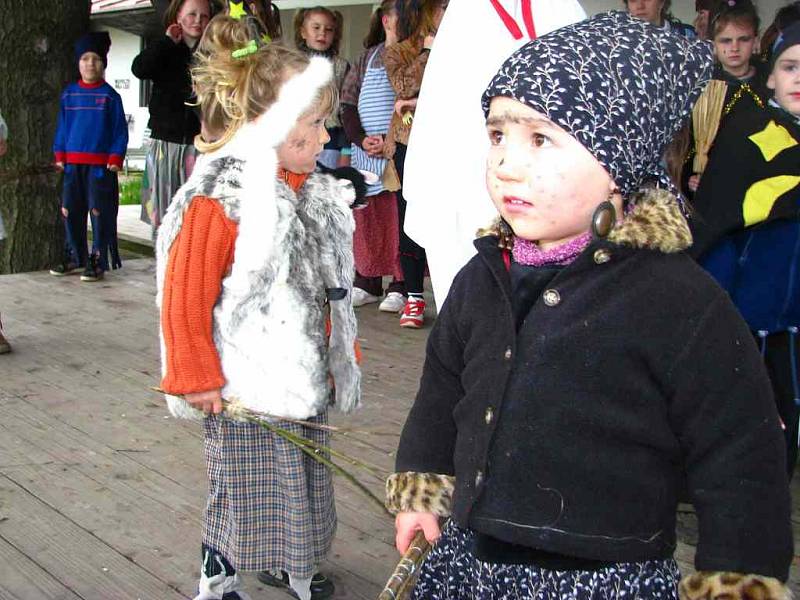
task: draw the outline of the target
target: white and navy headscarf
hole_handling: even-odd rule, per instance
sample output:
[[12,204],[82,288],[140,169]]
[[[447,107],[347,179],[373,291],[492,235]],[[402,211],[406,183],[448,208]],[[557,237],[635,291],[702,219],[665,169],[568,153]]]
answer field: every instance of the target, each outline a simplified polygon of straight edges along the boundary
[[693,106],[711,77],[713,60],[710,43],[702,41],[691,41],[621,12],[615,11],[601,14],[576,24],[559,29],[525,45],[508,58],[489,85],[482,98],[484,111],[488,115],[490,100],[498,95],[513,98],[535,109],[563,128],[585,146],[613,177],[625,199],[650,180],[678,195],[661,161],[666,147],[690,114]]

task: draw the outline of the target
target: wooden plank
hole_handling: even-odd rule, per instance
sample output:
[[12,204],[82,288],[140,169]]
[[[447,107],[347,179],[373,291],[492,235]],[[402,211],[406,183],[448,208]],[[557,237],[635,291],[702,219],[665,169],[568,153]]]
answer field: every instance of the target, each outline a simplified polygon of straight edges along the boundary
[[53,577],[53,576],[16,548],[0,537],[0,597],[4,600],[82,600]]
[[87,530],[77,525],[53,507],[43,502],[17,482],[2,474],[0,478],[0,495],[4,519],[0,524],[0,537],[26,556],[34,557],[37,564],[77,595],[84,598],[101,598],[109,600],[129,600],[135,598],[181,599],[186,597],[167,584],[138,566]]

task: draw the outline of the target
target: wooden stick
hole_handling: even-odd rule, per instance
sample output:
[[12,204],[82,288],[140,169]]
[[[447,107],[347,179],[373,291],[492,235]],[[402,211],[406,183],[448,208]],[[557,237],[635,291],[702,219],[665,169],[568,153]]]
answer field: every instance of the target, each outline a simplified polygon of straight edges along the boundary
[[404,600],[408,598],[416,581],[419,569],[430,550],[430,546],[424,536],[423,531],[418,531],[407,550],[403,555],[381,594],[379,595],[378,600]]

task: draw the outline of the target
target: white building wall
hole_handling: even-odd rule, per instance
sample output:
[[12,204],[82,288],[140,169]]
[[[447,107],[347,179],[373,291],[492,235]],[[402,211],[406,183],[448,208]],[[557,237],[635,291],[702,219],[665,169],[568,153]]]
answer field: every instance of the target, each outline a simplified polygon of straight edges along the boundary
[[[789,0],[754,0],[754,3],[758,8],[762,23],[764,28],[771,23],[778,8],[788,3]],[[695,0],[672,0],[672,11],[675,16],[682,21],[691,24],[694,20],[696,14],[695,9]],[[603,11],[615,9],[619,9],[624,5],[623,0],[579,0],[587,13],[592,14]]]

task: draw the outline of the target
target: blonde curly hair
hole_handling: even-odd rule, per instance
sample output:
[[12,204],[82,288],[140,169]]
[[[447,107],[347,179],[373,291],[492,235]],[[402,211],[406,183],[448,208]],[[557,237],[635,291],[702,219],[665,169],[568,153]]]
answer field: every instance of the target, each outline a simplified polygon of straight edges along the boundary
[[[303,53],[274,42],[260,46],[256,52],[237,58],[233,58],[233,52],[248,45],[253,39],[253,28],[246,18],[236,20],[222,13],[212,19],[201,40],[191,71],[194,89],[204,129],[214,139],[206,140],[199,136],[195,140],[196,147],[202,152],[211,152],[224,146],[246,122],[253,120],[268,110],[278,97],[282,85],[291,76],[305,70],[310,59]],[[338,103],[338,93],[333,82],[320,90],[310,110],[330,114],[336,110]]]

